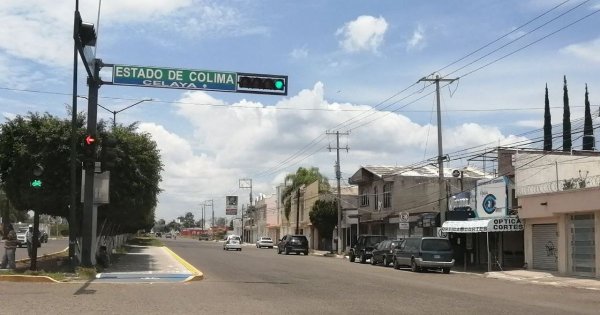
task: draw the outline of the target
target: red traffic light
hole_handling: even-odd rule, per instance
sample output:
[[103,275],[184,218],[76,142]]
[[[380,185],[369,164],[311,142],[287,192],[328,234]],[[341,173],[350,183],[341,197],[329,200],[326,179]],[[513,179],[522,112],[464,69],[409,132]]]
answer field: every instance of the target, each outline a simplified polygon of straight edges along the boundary
[[86,144],[91,145],[96,141],[96,139],[89,135],[87,135],[85,139]]

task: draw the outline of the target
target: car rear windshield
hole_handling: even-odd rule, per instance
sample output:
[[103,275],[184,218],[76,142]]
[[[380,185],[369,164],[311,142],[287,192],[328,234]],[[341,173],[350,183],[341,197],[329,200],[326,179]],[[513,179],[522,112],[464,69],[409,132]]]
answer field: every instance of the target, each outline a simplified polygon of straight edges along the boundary
[[445,239],[424,239],[422,242],[422,250],[425,251],[447,251],[451,249],[449,241]]
[[293,241],[291,242],[300,242],[304,243],[307,242],[307,241],[306,237],[302,236],[293,236],[291,240]]
[[271,238],[263,237],[262,240],[265,241],[271,241]]
[[369,246],[374,246],[374,245],[383,241],[387,239],[387,237],[379,236],[377,237],[367,237],[366,241],[366,245]]

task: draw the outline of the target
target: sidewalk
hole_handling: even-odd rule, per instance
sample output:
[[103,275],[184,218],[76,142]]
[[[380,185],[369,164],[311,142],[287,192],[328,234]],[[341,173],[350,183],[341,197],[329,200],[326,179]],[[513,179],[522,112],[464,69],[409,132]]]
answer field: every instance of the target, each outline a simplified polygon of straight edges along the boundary
[[97,274],[95,282],[180,282],[195,281],[203,279],[203,273],[185,261],[172,251],[166,247],[127,245],[128,249],[128,253],[118,257],[118,261],[114,262],[101,273]]
[[595,290],[600,290],[600,279],[594,278],[588,278],[556,275],[548,272],[529,270],[514,270],[510,271],[488,272],[484,273],[484,277],[489,278],[523,282],[535,284],[548,285],[559,287],[568,287]]

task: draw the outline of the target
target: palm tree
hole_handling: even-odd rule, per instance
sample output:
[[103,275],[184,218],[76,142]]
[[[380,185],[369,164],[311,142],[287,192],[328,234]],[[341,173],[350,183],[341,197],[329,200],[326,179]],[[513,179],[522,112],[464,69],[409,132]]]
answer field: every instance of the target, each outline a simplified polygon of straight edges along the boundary
[[291,210],[291,196],[294,190],[299,198],[300,188],[304,185],[308,185],[316,181],[319,181],[319,192],[328,191],[330,187],[327,178],[320,173],[318,168],[316,167],[307,168],[299,167],[295,174],[290,174],[286,175],[285,180],[286,186],[282,194],[281,200],[284,204],[284,213],[288,222]]

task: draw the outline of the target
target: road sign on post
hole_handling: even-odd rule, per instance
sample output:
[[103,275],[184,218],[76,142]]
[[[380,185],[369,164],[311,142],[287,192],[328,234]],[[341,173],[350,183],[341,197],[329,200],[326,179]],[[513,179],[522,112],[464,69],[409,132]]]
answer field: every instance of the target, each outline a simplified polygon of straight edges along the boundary
[[198,90],[275,95],[287,95],[288,87],[288,76],[282,75],[230,72],[225,71],[203,70],[168,68],[162,67],[127,65],[112,65],[104,64],[104,66],[112,66],[112,81],[103,83],[107,84],[177,89]]
[[232,92],[236,92],[237,77],[237,73],[207,70],[199,70],[167,68],[127,65],[113,65],[112,80],[112,84],[117,85],[142,86],[149,87],[180,89],[199,90],[206,90]]

